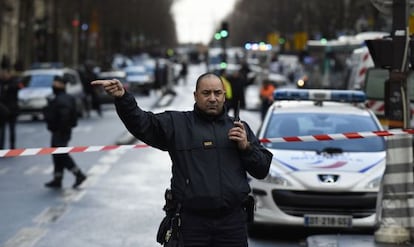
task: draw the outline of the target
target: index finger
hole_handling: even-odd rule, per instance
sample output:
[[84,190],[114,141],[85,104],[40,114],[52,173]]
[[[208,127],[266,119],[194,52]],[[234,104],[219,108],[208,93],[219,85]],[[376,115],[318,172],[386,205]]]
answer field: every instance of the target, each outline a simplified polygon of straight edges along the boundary
[[106,86],[116,83],[114,80],[95,80],[91,82],[91,85],[97,85]]
[[244,126],[242,122],[240,121],[234,121],[234,125],[237,127],[239,127],[243,129],[244,129]]

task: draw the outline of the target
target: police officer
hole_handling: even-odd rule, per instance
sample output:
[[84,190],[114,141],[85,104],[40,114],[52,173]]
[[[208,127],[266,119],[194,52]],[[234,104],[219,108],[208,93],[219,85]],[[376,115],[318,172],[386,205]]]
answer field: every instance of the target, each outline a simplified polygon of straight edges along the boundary
[[10,149],[14,149],[16,140],[16,126],[17,118],[19,113],[18,100],[18,91],[20,87],[16,78],[12,74],[10,68],[3,68],[0,72],[0,103],[3,106],[0,106],[4,112],[4,106],[7,110],[2,125],[0,123],[0,149],[4,148],[5,138],[5,134],[6,125],[8,125],[9,135],[9,143]]
[[172,162],[172,173],[171,186],[172,196],[177,203],[181,205],[179,235],[185,246],[208,246],[212,247],[231,246],[238,247],[247,246],[247,215],[243,204],[247,200],[250,189],[247,178],[247,173],[258,179],[264,178],[268,173],[272,158],[272,154],[261,145],[247,123],[235,120],[227,114],[225,103],[225,91],[223,83],[219,76],[212,73],[204,73],[197,80],[194,95],[195,102],[194,109],[190,111],[168,111],[157,114],[142,110],[137,104],[133,95],[127,92],[118,80],[103,80],[93,81],[92,85],[102,85],[107,93],[115,97],[115,104],[118,115],[128,129],[134,136],[152,146],[169,152]]
[[[44,116],[48,129],[51,133],[51,147],[66,147],[70,141],[72,129],[76,124],[77,119],[76,112],[76,105],[74,97],[66,93],[66,87],[64,79],[59,76],[55,76],[52,87],[55,97],[49,101],[48,105],[44,110]],[[54,154],[52,155],[54,166],[54,178],[49,182],[45,184],[46,187],[53,188],[61,188],[64,171],[65,168],[72,172],[75,177],[75,181],[72,187],[76,188],[82,184],[86,180],[86,176],[79,168],[69,154],[65,153],[61,154]]]

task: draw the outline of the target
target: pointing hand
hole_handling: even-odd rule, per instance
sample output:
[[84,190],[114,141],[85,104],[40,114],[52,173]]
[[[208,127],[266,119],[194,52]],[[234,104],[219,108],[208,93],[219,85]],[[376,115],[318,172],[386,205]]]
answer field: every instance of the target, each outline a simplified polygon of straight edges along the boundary
[[122,84],[119,80],[115,79],[111,79],[113,80],[96,80],[91,82],[91,85],[98,86],[102,86],[106,92],[108,94],[114,97],[121,97],[124,95],[125,91],[125,90]]

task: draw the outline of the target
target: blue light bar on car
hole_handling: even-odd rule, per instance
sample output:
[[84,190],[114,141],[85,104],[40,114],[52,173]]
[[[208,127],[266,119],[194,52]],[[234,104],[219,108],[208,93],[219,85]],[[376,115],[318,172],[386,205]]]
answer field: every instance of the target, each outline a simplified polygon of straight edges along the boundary
[[275,100],[301,100],[324,101],[330,101],[356,103],[360,103],[365,102],[366,96],[364,92],[355,90],[332,90],[310,89],[276,89],[273,95]]

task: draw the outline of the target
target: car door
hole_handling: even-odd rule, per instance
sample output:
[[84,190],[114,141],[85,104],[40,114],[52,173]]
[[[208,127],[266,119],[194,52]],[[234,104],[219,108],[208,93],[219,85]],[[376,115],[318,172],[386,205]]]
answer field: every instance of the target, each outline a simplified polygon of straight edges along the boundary
[[68,71],[66,72],[65,72],[63,76],[65,80],[67,80],[66,90],[68,94],[72,95],[75,97],[77,105],[78,113],[81,118],[86,113],[85,100],[85,96],[84,94],[82,84],[79,75],[73,72]]

